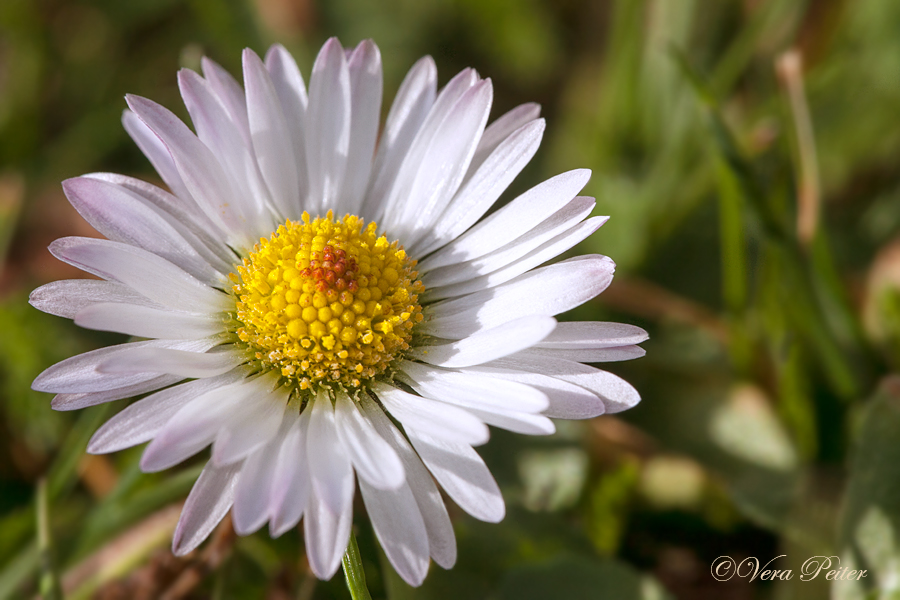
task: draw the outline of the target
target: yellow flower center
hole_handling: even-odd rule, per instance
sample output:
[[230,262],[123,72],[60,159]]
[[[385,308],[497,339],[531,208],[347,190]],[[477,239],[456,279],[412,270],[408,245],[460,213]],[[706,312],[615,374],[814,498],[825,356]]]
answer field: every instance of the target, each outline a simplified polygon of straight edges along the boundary
[[351,214],[335,221],[330,210],[325,218],[310,219],[309,213],[303,212],[302,222],[286,222],[268,239],[262,239],[231,275],[236,303],[237,335],[249,348],[264,369],[278,369],[283,377],[291,379],[303,390],[318,384],[358,387],[366,380],[383,373],[397,356],[409,347],[413,325],[423,319],[418,297],[425,289],[416,278],[415,263],[398,244],[376,234],[377,226]]

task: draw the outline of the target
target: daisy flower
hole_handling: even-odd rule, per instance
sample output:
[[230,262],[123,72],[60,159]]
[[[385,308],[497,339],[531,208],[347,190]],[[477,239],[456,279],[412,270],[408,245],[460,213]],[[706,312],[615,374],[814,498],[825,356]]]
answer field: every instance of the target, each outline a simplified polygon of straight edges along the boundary
[[431,559],[446,569],[456,562],[455,536],[438,486],[472,517],[495,523],[504,517],[504,501],[493,477],[473,447],[487,442],[490,425],[534,436],[554,433],[552,418],[581,419],[624,410],[640,400],[634,388],[614,374],[583,364],[636,358],[646,334],[637,327],[613,323],[556,321],[554,317],[596,296],[610,284],[615,264],[607,257],[588,254],[541,267],[597,230],[606,218],[589,216],[595,201],[577,195],[589,179],[588,170],[568,171],[533,188],[484,217],[535,152],[545,129],[536,104],[521,105],[486,126],[492,100],[491,81],[466,68],[438,91],[436,69],[430,56],[417,61],[404,80],[379,135],[382,93],[381,57],[371,40],[347,51],[333,38],[320,49],[307,88],[295,62],[282,46],[272,46],[263,60],[248,49],[243,54],[243,87],[216,63],[203,59],[202,74],[182,69],[177,79],[194,131],[161,105],[130,95],[123,124],[170,190],[125,176],[98,172],[63,182],[66,196],[82,216],[107,239],[63,237],[49,247],[54,256],[99,278],[52,282],[32,292],[30,302],[41,311],[73,319],[81,327],[118,332],[142,339],[75,356],[45,370],[32,387],[55,394],[53,408],[71,410],[141,395],[96,432],[87,451],[104,454],[147,442],[140,465],[148,473],[173,467],[211,445],[211,457],[185,503],[172,543],[175,555],[197,548],[230,509],[235,530],[244,536],[267,524],[274,537],[302,524],[309,565],[320,579],[333,576],[349,541],[356,482],[376,535],[396,571],[413,586],[423,582]]

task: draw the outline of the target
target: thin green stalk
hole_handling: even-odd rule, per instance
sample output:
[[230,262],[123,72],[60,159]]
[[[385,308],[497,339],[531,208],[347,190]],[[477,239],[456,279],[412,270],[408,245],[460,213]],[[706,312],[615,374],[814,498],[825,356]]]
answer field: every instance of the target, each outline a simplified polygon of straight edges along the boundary
[[63,596],[58,574],[55,568],[52,550],[52,538],[50,532],[47,483],[45,479],[41,479],[38,484],[37,493],[37,517],[38,545],[40,557],[41,575],[39,584],[41,596],[45,600],[62,600]]
[[733,173],[721,159],[717,157],[717,174],[719,194],[719,207],[722,285],[722,297],[727,310],[730,334],[729,347],[733,362],[740,372],[746,372],[752,367],[752,348],[746,332],[746,313],[748,298],[748,283],[746,238],[742,215],[744,201],[739,183]]
[[794,314],[822,363],[836,393],[845,400],[858,399],[866,383],[853,357],[863,354],[855,340],[842,340],[834,330],[830,319],[818,293],[818,271],[812,267],[798,244],[792,231],[767,202],[763,184],[759,180],[752,166],[739,149],[730,130],[725,123],[714,95],[678,49],[672,48],[674,57],[707,113],[708,122],[718,156],[741,189],[748,208],[760,224],[764,238],[778,254],[789,274],[789,280],[795,287],[795,296],[792,300]]
[[58,452],[58,457],[51,466],[47,474],[48,496],[49,501],[55,501],[61,498],[74,487],[78,479],[78,466],[84,455],[88,442],[93,434],[105,420],[109,417],[113,407],[109,402],[83,411],[70,430]]
[[364,570],[355,535],[351,530],[349,542],[345,553],[342,559],[342,564],[347,584],[353,600],[372,600],[367,588]]
[[714,70],[709,79],[709,86],[719,98],[727,96],[745,71],[753,58],[757,55],[760,44],[760,38],[770,32],[774,23],[790,22],[792,17],[791,13],[797,10],[796,6],[782,0],[770,0],[759,3],[753,10],[748,12],[746,23],[732,40],[715,65]]

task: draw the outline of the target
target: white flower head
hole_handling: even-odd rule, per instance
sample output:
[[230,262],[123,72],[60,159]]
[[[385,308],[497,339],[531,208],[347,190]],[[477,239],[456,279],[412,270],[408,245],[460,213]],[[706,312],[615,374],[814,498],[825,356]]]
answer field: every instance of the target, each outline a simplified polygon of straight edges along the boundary
[[582,363],[638,358],[647,333],[636,327],[612,323],[555,321],[554,316],[593,298],[609,285],[615,264],[604,256],[588,255],[540,267],[592,234],[606,219],[590,216],[595,201],[578,195],[590,173],[579,169],[552,178],[483,217],[536,151],[545,126],[536,104],[523,104],[486,126],[492,99],[492,82],[467,68],[437,92],[435,65],[429,56],[416,62],[403,82],[379,137],[382,85],[380,53],[370,40],[348,51],[332,38],[315,59],[308,92],[295,62],[282,46],[272,46],[264,61],[248,49],[243,56],[243,88],[217,64],[204,59],[202,75],[183,69],[177,78],[195,133],[166,109],[147,99],[129,96],[123,124],[171,191],[124,176],[98,172],[64,182],[65,193],[81,215],[108,239],[63,238],[50,245],[54,256],[102,279],[58,281],[33,291],[32,305],[85,327],[149,338],[81,354],[51,367],[35,380],[34,389],[55,393],[54,409],[71,410],[143,394],[96,432],[87,451],[103,454],[150,441],[140,463],[144,471],[166,470],[212,444],[211,457],[188,498],[174,536],[173,551],[181,556],[198,546],[231,509],[236,532],[249,535],[267,523],[274,537],[302,523],[309,564],[320,579],[334,575],[348,542],[355,489],[358,485],[377,538],[399,574],[413,586],[423,582],[431,558],[447,569],[457,560],[453,529],[436,482],[464,510],[481,521],[500,521],[506,509],[497,484],[473,447],[488,441],[487,424],[526,434],[551,434],[554,418],[582,419],[629,408],[640,400],[634,388],[617,376]]

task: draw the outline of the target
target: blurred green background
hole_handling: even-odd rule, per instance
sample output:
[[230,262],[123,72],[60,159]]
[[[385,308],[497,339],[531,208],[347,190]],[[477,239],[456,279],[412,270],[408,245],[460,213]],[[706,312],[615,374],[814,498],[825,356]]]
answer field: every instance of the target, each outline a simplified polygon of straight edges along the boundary
[[[115,171],[159,181],[119,125],[125,92],[147,96],[186,116],[175,85],[177,67],[196,68],[205,54],[240,75],[240,49],[284,42],[307,76],[319,45],[334,34],[348,47],[369,36],[379,44],[384,60],[386,109],[405,72],[421,54],[435,56],[441,84],[466,65],[494,79],[494,117],[524,101],[540,101],[549,125],[543,146],[506,198],[560,171],[587,166],[595,173],[585,193],[598,198],[597,213],[613,217],[581,250],[608,254],[619,264],[615,284],[571,318],[629,321],[650,331],[645,359],[606,366],[638,387],[644,400],[634,411],[584,422],[561,422],[552,438],[532,438],[496,431],[482,452],[503,489],[510,513],[500,525],[485,525],[452,508],[460,548],[458,565],[449,572],[434,566],[423,587],[413,590],[392,574],[358,506],[355,521],[373,596],[395,599],[517,598],[702,599],[867,599],[900,597],[900,380],[890,376],[900,368],[900,7],[895,0],[386,0],[0,0],[0,598],[31,598],[50,585],[54,564],[68,598],[350,598],[340,576],[318,583],[309,573],[297,531],[272,541],[265,532],[237,540],[223,528],[195,555],[176,560],[168,551],[174,521],[203,460],[152,476],[138,472],[139,448],[104,457],[85,456],[84,447],[94,428],[126,401],[74,413],[53,413],[47,395],[30,391],[32,378],[54,361],[122,339],[85,330],[27,306],[27,292],[42,283],[79,274],[51,257],[45,246],[62,235],[95,235],[66,202],[58,182],[90,171]],[[709,566],[722,555],[792,570],[791,580],[773,582],[747,576],[715,581]],[[868,573],[858,582],[802,578],[803,562],[816,555]],[[35,510],[37,484],[43,478],[47,520],[41,544]]]

